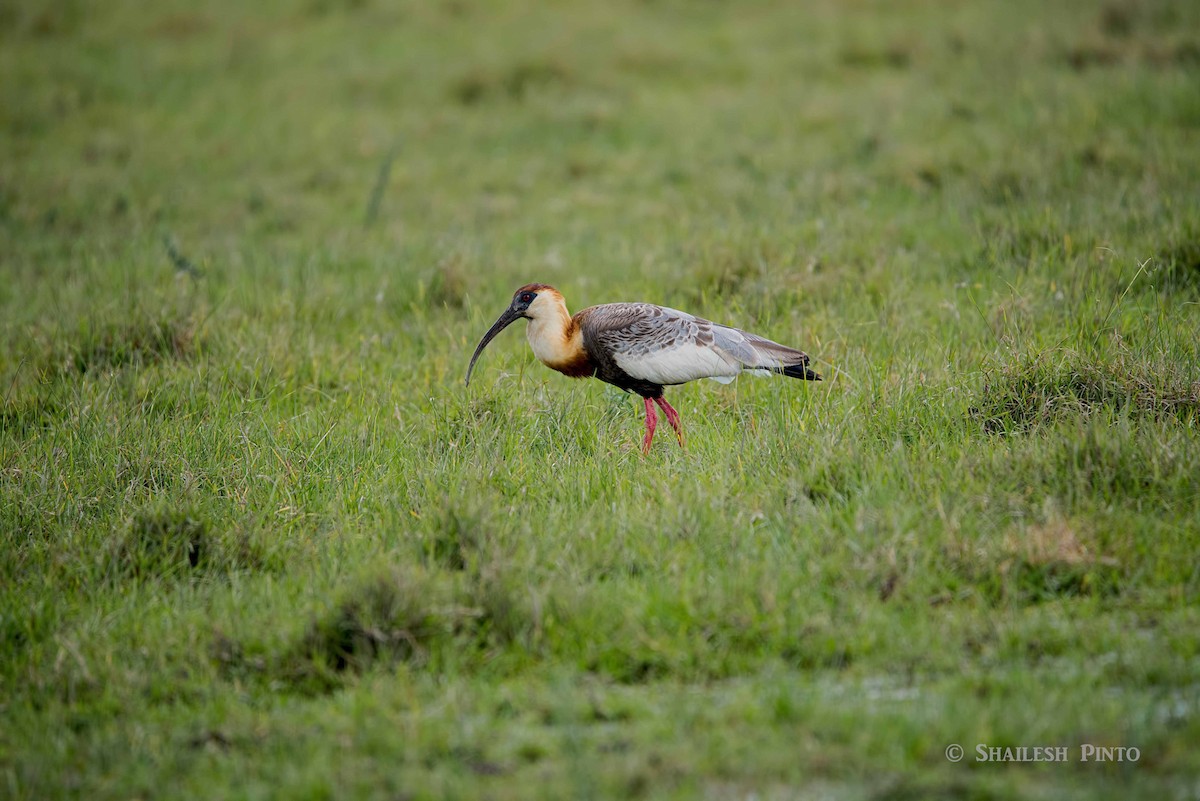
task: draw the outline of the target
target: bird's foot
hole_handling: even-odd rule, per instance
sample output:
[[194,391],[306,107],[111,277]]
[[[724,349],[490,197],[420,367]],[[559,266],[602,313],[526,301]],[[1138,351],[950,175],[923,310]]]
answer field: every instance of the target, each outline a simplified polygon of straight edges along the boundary
[[663,397],[655,398],[656,403],[662,408],[668,422],[674,430],[680,446],[685,448],[685,443],[679,414]]

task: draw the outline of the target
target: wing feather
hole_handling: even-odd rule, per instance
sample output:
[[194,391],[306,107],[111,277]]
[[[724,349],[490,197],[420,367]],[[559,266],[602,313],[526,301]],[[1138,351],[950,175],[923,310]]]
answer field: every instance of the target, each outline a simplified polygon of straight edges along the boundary
[[634,378],[664,385],[682,383],[708,377],[727,384],[744,369],[778,372],[789,366],[808,364],[808,357],[804,353],[740,330],[719,325],[679,310],[646,303],[617,303],[593,307],[580,313],[585,347],[600,349],[611,356],[619,368]]

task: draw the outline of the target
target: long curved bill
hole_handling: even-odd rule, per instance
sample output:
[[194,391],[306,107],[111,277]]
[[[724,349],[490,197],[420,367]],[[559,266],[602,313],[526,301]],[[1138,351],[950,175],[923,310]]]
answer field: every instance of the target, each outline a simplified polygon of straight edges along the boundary
[[474,366],[481,353],[494,337],[522,316],[510,307],[501,315],[484,335],[478,344],[472,357],[468,368],[465,385],[469,386],[470,377]]

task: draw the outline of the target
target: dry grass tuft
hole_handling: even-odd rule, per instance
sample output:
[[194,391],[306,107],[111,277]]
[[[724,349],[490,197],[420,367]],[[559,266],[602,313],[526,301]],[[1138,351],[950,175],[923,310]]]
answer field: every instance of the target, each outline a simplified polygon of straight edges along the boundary
[[1045,522],[1012,532],[1006,537],[1005,546],[1008,556],[999,564],[999,575],[1002,581],[1003,594],[1035,601],[1064,596],[1111,595],[1119,592],[1121,579],[1118,560],[1102,555],[1092,542],[1090,533],[1079,523],[1061,518],[1053,518]]
[[1091,542],[1092,537],[1081,524],[1059,517],[1054,517],[1047,521],[1027,527],[1021,531],[1010,532],[1005,541],[1005,547],[1014,559],[1029,565],[1042,567],[1065,566],[1069,567],[1096,566],[1116,567],[1119,563],[1114,558],[1098,555],[1096,546]]
[[1118,560],[1101,552],[1090,529],[1082,521],[1052,516],[1042,522],[1015,527],[999,540],[966,542],[957,538],[948,545],[947,552],[953,571],[978,588],[985,599],[996,604],[1006,603],[1027,604],[1063,597],[1115,595],[1121,590],[1122,570]]

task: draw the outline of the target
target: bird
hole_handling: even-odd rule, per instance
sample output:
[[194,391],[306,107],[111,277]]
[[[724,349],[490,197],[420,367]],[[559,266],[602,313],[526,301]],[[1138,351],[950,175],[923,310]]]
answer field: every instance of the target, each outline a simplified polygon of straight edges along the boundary
[[521,318],[528,319],[527,338],[536,357],[546,366],[572,378],[594,377],[643,398],[646,430],[641,450],[648,455],[658,421],[655,405],[662,409],[682,448],[684,440],[679,414],[664,398],[664,388],[707,377],[727,385],[742,372],[764,375],[778,374],[797,379],[818,381],[822,378],[810,368],[808,354],[742,330],[718,324],[675,309],[644,302],[607,303],[583,309],[571,316],[561,292],[546,283],[529,283],[516,290],[508,307],[480,339],[468,366],[465,384],[469,387],[472,371],[482,351],[500,332]]

